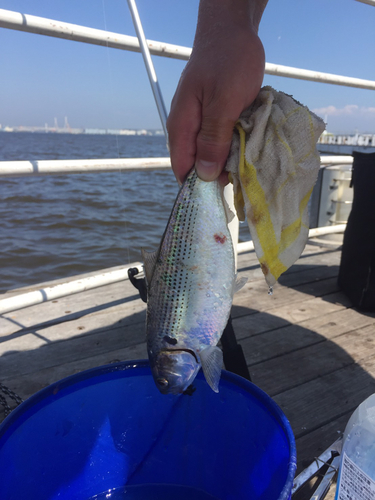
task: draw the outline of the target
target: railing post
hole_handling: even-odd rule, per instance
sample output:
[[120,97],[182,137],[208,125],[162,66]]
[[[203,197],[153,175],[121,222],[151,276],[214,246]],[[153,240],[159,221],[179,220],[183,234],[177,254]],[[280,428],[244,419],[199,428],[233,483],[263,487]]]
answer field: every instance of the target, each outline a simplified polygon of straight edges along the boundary
[[166,125],[167,117],[167,113],[162,95],[154,67],[141,22],[135,0],[128,0],[128,3],[132,18],[139,42],[144,61],[155,100],[167,142],[168,146],[168,135]]

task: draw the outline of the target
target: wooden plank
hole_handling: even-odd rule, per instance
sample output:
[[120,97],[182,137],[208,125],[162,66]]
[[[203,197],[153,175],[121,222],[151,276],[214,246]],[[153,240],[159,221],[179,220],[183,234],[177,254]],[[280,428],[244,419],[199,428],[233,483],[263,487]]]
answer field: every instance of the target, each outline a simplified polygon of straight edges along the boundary
[[[324,341],[325,339],[313,332],[298,325],[289,325],[289,326],[247,338],[240,342],[244,352],[247,364],[252,372],[252,366],[279,357],[308,346]],[[254,368],[255,374],[254,383],[261,384],[256,373],[258,368]],[[281,361],[275,361],[276,365]],[[266,370],[269,370],[266,364]]]
[[351,308],[347,309],[340,307],[327,315],[322,309],[310,318],[297,324],[299,325],[312,330],[328,339],[330,339],[347,332],[367,326],[372,326],[375,333],[375,313],[369,313],[361,312]]
[[[145,331],[145,320],[146,316],[144,304],[140,300],[139,309],[134,308],[131,315],[129,309],[123,304],[104,310],[97,311],[77,319],[73,319],[67,322],[63,322],[24,330],[8,335],[4,335],[0,337],[0,355],[12,352],[19,352],[44,346],[59,341],[66,341],[73,338],[86,336],[93,333],[106,332],[110,332],[115,329],[124,329],[124,332],[128,332],[126,338],[130,345],[134,343],[134,338],[135,332],[142,331],[144,337]],[[87,340],[87,344],[90,345],[90,340]]]
[[343,433],[347,423],[352,413],[353,412],[348,412],[340,417],[297,439],[296,438],[297,456],[298,465],[297,470],[297,474],[310,465],[314,460],[317,457],[336,441]]
[[318,280],[330,278],[335,277],[337,280],[338,271],[339,267],[335,263],[329,264],[317,261],[320,263],[309,266],[306,266],[306,269],[304,264],[299,264],[292,267],[298,268],[298,272],[292,273],[287,272],[281,275],[278,281],[281,285],[290,287],[299,286],[305,283],[313,282]]
[[[342,310],[351,305],[348,299],[340,292],[326,295],[322,298],[309,298],[309,296],[299,297],[292,303],[287,300],[285,304],[278,307],[271,307],[271,301],[268,308],[266,305],[260,307],[260,311],[265,312],[276,317],[289,323],[298,323],[315,317],[319,315],[324,315],[336,311]],[[240,305],[236,302],[233,308],[233,318],[250,314],[254,314],[254,309],[247,308],[245,305]]]
[[259,268],[259,262],[256,256],[256,254],[254,250],[252,251],[240,254],[237,255],[237,266],[238,270],[240,270],[244,268],[248,268],[250,266],[258,266]]
[[[111,330],[92,331],[88,334],[84,335],[73,336],[68,340],[58,342],[54,341],[47,344],[42,344],[37,347],[34,341],[34,347],[30,349],[26,349],[22,345],[22,351],[11,352],[1,358],[0,371],[0,380],[5,380],[9,378],[37,371],[43,368],[59,365],[83,359],[107,352],[114,351],[138,344],[144,343],[146,339],[144,321],[136,324],[114,328]],[[58,325],[62,327],[66,325]]]
[[270,314],[266,312],[261,312],[243,307],[234,306],[232,310],[233,326],[237,340],[239,340],[272,330],[285,327],[291,323],[275,314]]
[[24,399],[29,397],[36,392],[53,383],[66,377],[85,370],[114,362],[143,359],[147,358],[146,343],[99,354],[98,355],[77,360],[56,366],[45,368],[36,372],[31,376],[28,374],[8,379],[6,385],[14,391]]
[[309,381],[304,384],[274,396],[275,401],[285,413],[291,424],[295,435],[297,439],[353,411],[365,399],[375,392],[375,356],[372,352],[372,355],[363,360]]
[[[329,247],[321,245],[312,244],[310,239],[306,245],[304,250],[302,254],[293,266],[287,270],[285,274],[297,272],[301,271],[301,268],[296,267],[295,268],[296,264],[300,264],[304,262],[308,264],[311,258],[316,260],[316,257],[336,253],[338,256],[340,253],[338,246],[330,245]],[[244,269],[244,270],[251,269],[255,267],[259,267],[259,262],[257,258],[254,250],[247,252],[238,255],[237,266],[239,270]]]
[[337,293],[333,293],[326,295],[322,298],[321,297],[313,298],[303,301],[298,301],[294,304],[287,304],[283,307],[273,309],[271,312],[291,323],[299,323],[315,316],[326,314],[331,312],[343,310],[344,308],[348,307],[352,304],[343,293],[339,292]]
[[347,309],[338,301],[343,298],[341,294],[333,294],[320,298],[310,299],[302,303],[298,303],[297,307],[293,309],[289,303],[278,308],[270,309],[270,313],[236,305],[232,308],[233,326],[238,340],[289,325],[293,323],[297,323],[302,327],[311,329],[322,335],[329,336],[329,332],[332,332],[332,336],[349,331],[356,327],[360,327],[373,324],[375,315],[364,314],[351,309]]
[[[328,339],[354,329],[369,325],[374,325],[375,330],[375,314],[367,314],[359,312],[353,309],[345,309],[342,305],[325,301],[319,298],[316,298],[304,305],[306,308],[305,313],[312,316],[299,322],[294,322],[302,327],[313,330]],[[238,315],[235,311],[233,323],[237,339],[240,340],[255,335],[287,326],[293,324],[282,317],[288,316],[291,308],[287,305],[277,309],[273,309],[271,314],[242,308]],[[317,308],[320,314],[317,316]]]
[[[328,271],[329,268],[332,268],[332,273],[337,274],[341,253],[329,251],[315,254],[305,254],[292,266],[284,273],[280,276],[279,283],[287,284],[292,282],[299,283],[307,282],[316,279],[314,275],[315,272],[320,273],[324,278],[324,270]],[[264,282],[264,276],[261,270],[258,262],[251,261],[247,263],[243,261],[241,262],[241,266],[238,266],[238,271],[242,274],[247,277],[249,282],[258,281]],[[312,273],[311,277],[308,273]]]
[[[370,326],[358,330],[352,331],[337,337],[332,341],[328,341],[313,332],[310,333],[317,336],[317,343],[288,353],[284,355],[275,348],[272,352],[273,358],[269,359],[258,365],[251,365],[250,371],[253,382],[269,394],[273,396],[315,379],[324,375],[365,359],[375,353],[374,329]],[[247,344],[246,348],[251,349]],[[319,343],[319,339],[324,340]]]
[[[335,277],[304,284],[295,288],[284,287],[281,285],[275,286],[273,296],[268,296],[268,287],[265,283],[252,282],[245,285],[234,297],[233,303],[235,306],[248,307],[254,310],[271,310],[285,304],[289,304],[293,309],[297,303],[308,299],[312,297],[317,297],[324,296],[338,292],[339,288],[337,284],[337,278]],[[345,304],[351,305],[342,293],[342,300],[345,300]]]

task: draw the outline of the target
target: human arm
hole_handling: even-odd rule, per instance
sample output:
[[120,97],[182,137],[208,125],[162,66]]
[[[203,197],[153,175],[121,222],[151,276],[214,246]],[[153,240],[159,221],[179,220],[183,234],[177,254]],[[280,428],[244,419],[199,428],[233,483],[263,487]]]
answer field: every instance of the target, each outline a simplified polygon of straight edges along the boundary
[[170,114],[167,123],[172,167],[178,181],[182,182],[194,164],[198,174],[203,180],[210,181],[220,176],[224,168],[230,147],[234,126],[241,112],[253,102],[261,87],[264,74],[265,59],[263,46],[257,34],[259,25],[267,0],[200,0],[197,28],[191,57],[183,72],[172,102]]

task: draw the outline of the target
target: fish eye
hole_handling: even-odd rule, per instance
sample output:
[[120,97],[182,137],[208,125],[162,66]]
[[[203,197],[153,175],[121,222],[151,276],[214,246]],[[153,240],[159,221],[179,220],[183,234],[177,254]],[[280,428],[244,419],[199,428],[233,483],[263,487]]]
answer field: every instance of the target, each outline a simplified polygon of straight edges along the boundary
[[168,380],[167,380],[163,378],[158,378],[157,381],[157,383],[163,387],[169,386],[168,385]]

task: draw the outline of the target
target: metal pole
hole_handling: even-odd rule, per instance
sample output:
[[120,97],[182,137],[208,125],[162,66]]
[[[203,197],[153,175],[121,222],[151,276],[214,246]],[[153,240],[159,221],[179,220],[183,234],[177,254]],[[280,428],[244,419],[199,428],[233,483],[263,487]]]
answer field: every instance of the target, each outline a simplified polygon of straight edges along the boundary
[[132,18],[139,42],[144,61],[158,110],[167,142],[168,144],[168,135],[166,125],[167,117],[167,113],[160,88],[147,43],[141,22],[135,0],[128,0],[128,3]]
[[357,1],[373,6],[375,6],[375,0],[357,0]]

